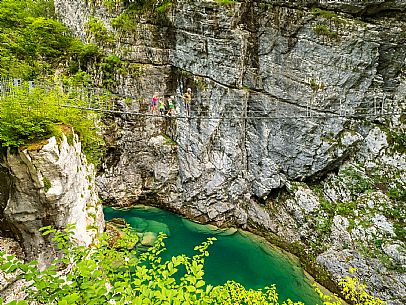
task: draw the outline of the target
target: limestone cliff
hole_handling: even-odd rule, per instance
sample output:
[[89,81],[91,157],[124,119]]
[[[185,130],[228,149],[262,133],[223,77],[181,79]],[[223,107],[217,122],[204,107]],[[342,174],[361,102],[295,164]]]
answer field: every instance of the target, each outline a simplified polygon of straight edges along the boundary
[[27,259],[37,259],[41,265],[49,263],[56,255],[54,245],[48,238],[41,235],[39,228],[50,225],[59,229],[65,228],[67,224],[75,224],[74,237],[78,243],[86,245],[91,244],[96,234],[103,230],[104,224],[102,209],[95,191],[95,173],[93,165],[87,164],[85,156],[81,152],[81,145],[75,134],[73,143],[69,144],[65,135],[60,144],[53,136],[43,147],[33,147],[16,151],[8,150],[1,162],[2,179],[8,182],[0,185],[6,190],[2,192],[1,202],[2,232],[8,226],[7,231],[19,241],[23,248]]
[[[145,201],[170,208],[200,221],[242,226],[262,234],[302,257],[310,271],[314,270],[313,262],[318,262],[334,275],[344,275],[351,266],[358,267],[358,274],[372,289],[374,293],[393,304],[405,304],[405,192],[404,115],[406,90],[405,49],[406,35],[405,2],[376,0],[320,1],[234,1],[226,6],[210,0],[194,1],[176,0],[165,14],[157,15],[147,12],[142,15],[128,14],[124,6],[104,7],[101,1],[55,0],[56,7],[63,21],[83,40],[95,41],[95,35],[89,31],[88,22],[92,16],[103,22],[108,32],[115,37],[115,44],[98,42],[106,52],[119,55],[124,61],[142,66],[142,74],[120,73],[115,74],[116,92],[131,97],[150,97],[155,90],[163,94],[180,94],[191,86],[194,96],[192,110],[194,115],[204,117],[173,120],[162,118],[117,117],[111,123],[112,139],[105,163],[97,179],[103,197],[118,204],[131,204]],[[134,98],[130,109],[145,109],[145,104]],[[134,22],[134,27],[121,27],[116,24],[123,19]],[[179,99],[176,112],[184,114],[183,104]],[[210,120],[203,116],[216,117]]]

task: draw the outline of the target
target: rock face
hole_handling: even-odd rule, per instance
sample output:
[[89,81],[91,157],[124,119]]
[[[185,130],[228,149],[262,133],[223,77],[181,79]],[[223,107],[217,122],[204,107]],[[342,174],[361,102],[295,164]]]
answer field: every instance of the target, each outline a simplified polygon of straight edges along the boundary
[[[247,1],[221,5],[215,1],[174,1],[166,15],[156,18],[149,13],[135,18],[137,26],[129,30],[110,25],[126,9],[120,5],[110,9],[80,0],[55,0],[56,7],[63,21],[81,38],[91,40],[90,34],[86,35],[86,23],[92,15],[101,20],[116,39],[116,46],[104,45],[105,51],[120,56],[122,60],[143,66],[142,75],[116,74],[116,92],[131,97],[151,97],[156,90],[161,94],[181,94],[188,86],[193,90],[192,117],[174,120],[167,118],[117,117],[112,124],[113,137],[104,166],[97,179],[101,195],[111,202],[129,205],[139,202],[160,205],[201,221],[242,226],[255,230],[308,260],[317,261],[334,275],[344,275],[351,266],[360,268],[358,276],[371,287],[373,292],[393,305],[405,303],[404,254],[405,245],[404,218],[405,187],[404,116],[406,89],[405,58],[406,2],[398,0],[338,1]],[[177,99],[176,114],[184,115],[183,100]],[[145,109],[144,103],[134,100],[131,109]]]
[[88,165],[85,157],[81,152],[81,145],[75,134],[72,146],[68,144],[66,136],[59,145],[54,137],[48,140],[48,143],[38,150],[30,151],[26,149],[13,152],[9,150],[1,162],[1,168],[7,175],[9,181],[6,202],[2,215],[4,221],[10,225],[12,233],[23,247],[27,260],[37,259],[41,265],[46,265],[56,254],[53,244],[48,237],[43,237],[39,231],[41,227],[50,225],[58,229],[63,229],[68,224],[75,224],[74,237],[78,243],[86,245],[91,244],[96,234],[103,230],[104,222],[102,208],[94,189],[95,173],[93,165]]

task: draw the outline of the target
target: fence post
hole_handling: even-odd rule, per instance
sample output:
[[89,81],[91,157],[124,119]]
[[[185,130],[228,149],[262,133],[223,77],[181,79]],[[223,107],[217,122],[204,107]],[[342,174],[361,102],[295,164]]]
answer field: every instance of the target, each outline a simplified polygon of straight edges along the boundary
[[28,87],[29,91],[30,91],[35,88],[35,85],[34,81],[28,81],[29,89]]
[[382,115],[384,115],[385,109],[384,110],[385,106],[386,95],[384,92],[382,98],[381,114]]

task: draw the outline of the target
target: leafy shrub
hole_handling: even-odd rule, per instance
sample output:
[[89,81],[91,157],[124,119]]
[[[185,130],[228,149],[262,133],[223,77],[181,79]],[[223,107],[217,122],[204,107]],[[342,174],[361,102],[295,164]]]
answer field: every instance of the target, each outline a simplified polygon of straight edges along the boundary
[[60,137],[61,133],[61,126],[71,126],[78,133],[83,145],[83,149],[87,156],[89,161],[96,163],[102,153],[101,147],[103,142],[94,123],[93,118],[91,113],[85,113],[79,109],[61,107],[65,104],[80,106],[84,103],[76,97],[79,95],[75,93],[66,94],[56,89],[47,89],[35,88],[29,91],[27,88],[14,88],[12,93],[6,95],[1,99],[0,108],[0,148],[13,147],[18,147],[48,138],[52,136]]
[[91,17],[85,26],[87,35],[91,36],[97,44],[98,43],[110,43],[114,42],[114,37],[109,33],[102,20],[99,19],[95,17]]
[[[49,227],[42,228],[44,235],[53,234],[53,239],[57,244],[63,255],[62,259],[57,259],[53,264],[43,271],[39,270],[36,262],[24,263],[12,256],[0,253],[0,269],[7,273],[13,273],[17,279],[27,279],[26,285],[27,299],[17,304],[27,304],[31,302],[43,304],[56,304],[60,305],[75,304],[187,304],[225,304],[278,305],[278,296],[275,286],[267,287],[262,290],[245,289],[241,284],[231,281],[219,286],[206,285],[203,279],[205,257],[209,256],[208,247],[214,242],[215,238],[210,238],[194,249],[198,252],[190,258],[184,255],[175,256],[163,262],[160,254],[166,249],[163,241],[166,235],[161,234],[154,246],[145,251],[139,251],[135,248],[130,249],[126,245],[132,244],[137,235],[128,227],[124,229],[125,234],[121,237],[120,242],[111,245],[107,236],[103,235],[93,248],[73,245],[70,240],[71,232],[70,227],[61,232]],[[347,277],[340,280],[339,284],[345,296],[356,304],[361,305],[382,305],[384,302],[367,294],[364,286],[358,280],[351,277]],[[325,305],[342,305],[341,300],[334,296],[326,296],[317,289]],[[290,305],[304,303],[288,301],[282,303]],[[16,304],[15,301],[7,304]],[[0,298],[0,304],[4,303]]]
[[121,14],[114,18],[110,20],[110,22],[111,26],[115,28],[117,30],[126,31],[135,30],[137,27],[137,22],[136,17],[132,13],[128,11],[125,11],[121,13]]

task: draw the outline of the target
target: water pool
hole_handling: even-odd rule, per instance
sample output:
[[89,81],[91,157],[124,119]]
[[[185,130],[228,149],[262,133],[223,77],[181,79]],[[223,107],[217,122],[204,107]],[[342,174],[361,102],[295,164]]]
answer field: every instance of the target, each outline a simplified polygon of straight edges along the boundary
[[248,233],[233,229],[225,230],[217,229],[211,226],[197,224],[172,213],[155,208],[147,207],[137,207],[129,209],[115,209],[107,207],[104,210],[106,221],[115,218],[124,218],[137,232],[164,232],[169,236],[165,241],[167,251],[163,253],[163,258],[167,259],[175,255],[184,254],[191,256],[195,254],[194,247],[204,241],[209,237],[215,236],[217,240],[209,249],[210,254],[205,263],[205,277],[206,282],[213,285],[222,284],[229,280],[237,281],[247,288],[262,288],[272,284],[276,284],[281,301],[289,298],[294,301],[301,301],[308,305],[321,303],[304,272],[291,257],[270,245],[262,239]]

